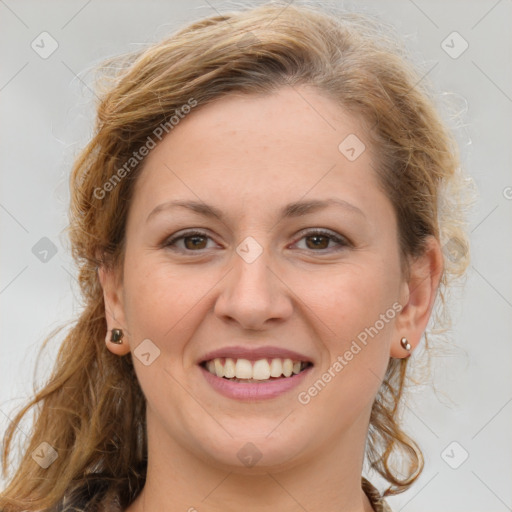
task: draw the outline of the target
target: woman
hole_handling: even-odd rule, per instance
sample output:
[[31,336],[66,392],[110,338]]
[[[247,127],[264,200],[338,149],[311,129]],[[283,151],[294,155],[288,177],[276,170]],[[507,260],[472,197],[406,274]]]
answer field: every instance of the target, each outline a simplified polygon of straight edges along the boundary
[[[445,195],[462,183],[455,145],[401,50],[368,20],[356,15],[335,16],[312,8],[274,3],[228,15],[207,18],[128,58],[100,100],[95,135],[76,162],[71,181],[70,235],[86,308],[63,343],[51,380],[16,417],[5,435],[4,472],[16,426],[33,404],[41,406],[26,453],[1,497],[3,510],[99,510],[152,511],[299,510],[390,511],[384,498],[408,490],[423,470],[422,451],[400,427],[398,416],[409,357],[421,342],[436,301],[443,302],[443,291],[467,266],[467,237],[461,226],[462,204]],[[364,460],[390,484],[382,495],[362,474]],[[443,258],[443,247],[458,246],[458,257]]]

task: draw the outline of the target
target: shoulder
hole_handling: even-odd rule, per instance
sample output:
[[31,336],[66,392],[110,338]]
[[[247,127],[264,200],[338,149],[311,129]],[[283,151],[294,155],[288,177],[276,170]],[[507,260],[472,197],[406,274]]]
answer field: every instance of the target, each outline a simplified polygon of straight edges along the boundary
[[62,500],[51,508],[43,512],[123,512],[119,494],[110,492],[104,493],[85,492],[82,488],[82,492],[69,494],[65,496]]

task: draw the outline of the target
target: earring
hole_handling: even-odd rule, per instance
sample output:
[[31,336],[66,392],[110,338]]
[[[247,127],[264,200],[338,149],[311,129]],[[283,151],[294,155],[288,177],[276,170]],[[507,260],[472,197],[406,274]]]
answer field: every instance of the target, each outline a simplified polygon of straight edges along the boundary
[[411,346],[406,337],[402,337],[400,341],[401,346],[406,350],[409,352],[411,351]]
[[110,341],[113,343],[117,344],[121,344],[123,343],[122,339],[124,334],[122,330],[122,329],[113,328],[111,332],[111,336]]

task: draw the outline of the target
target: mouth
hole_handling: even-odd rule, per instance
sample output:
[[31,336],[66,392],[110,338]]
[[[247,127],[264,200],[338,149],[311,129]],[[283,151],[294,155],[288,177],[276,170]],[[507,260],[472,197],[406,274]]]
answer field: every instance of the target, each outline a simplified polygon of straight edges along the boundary
[[233,382],[246,383],[262,383],[277,380],[289,379],[313,366],[312,362],[306,361],[295,360],[288,358],[263,358],[253,361],[242,358],[215,358],[210,360],[201,362],[199,365],[214,376]]

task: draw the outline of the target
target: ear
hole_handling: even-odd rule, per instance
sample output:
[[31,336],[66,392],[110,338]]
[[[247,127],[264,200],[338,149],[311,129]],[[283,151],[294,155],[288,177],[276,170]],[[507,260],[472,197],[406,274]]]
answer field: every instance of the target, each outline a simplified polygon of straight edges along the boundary
[[[105,341],[107,348],[113,353],[121,356],[130,352],[129,338],[125,319],[123,301],[123,290],[121,273],[119,270],[110,268],[105,265],[98,266],[98,275],[103,291],[107,324],[107,335]],[[111,331],[113,328],[122,329],[123,333],[122,344],[114,343],[110,341]]]
[[400,301],[403,307],[398,316],[394,326],[394,332],[389,356],[396,358],[408,357],[409,353],[401,346],[400,341],[402,337],[406,337],[411,346],[411,352],[418,346],[430,318],[443,270],[443,254],[438,240],[431,235],[427,240],[424,253],[411,261],[409,279],[402,286]]

